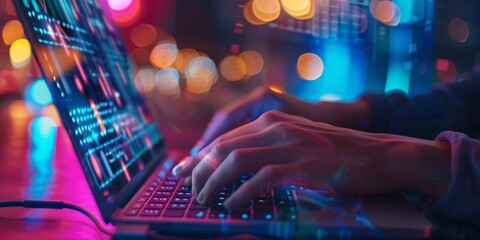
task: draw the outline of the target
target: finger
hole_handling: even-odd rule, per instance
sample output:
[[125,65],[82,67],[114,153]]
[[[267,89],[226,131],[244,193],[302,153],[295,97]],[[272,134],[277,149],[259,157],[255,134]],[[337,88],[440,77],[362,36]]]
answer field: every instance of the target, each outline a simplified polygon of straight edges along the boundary
[[264,146],[266,147],[247,148],[235,150],[230,153],[223,163],[219,166],[217,170],[213,172],[206,182],[203,188],[199,193],[198,197],[198,201],[202,203],[209,203],[215,198],[222,188],[230,184],[243,174],[250,172],[255,172],[267,165],[290,162],[292,158],[280,153],[278,150],[270,146]]
[[221,143],[235,138],[239,136],[243,136],[258,132],[258,131],[254,124],[250,123],[239,127],[219,137],[214,141],[204,148],[198,153],[189,157],[186,161],[181,163],[174,167],[173,172],[175,175],[183,177],[190,176],[193,170],[198,164],[201,160],[205,158],[212,150],[216,146]]
[[215,114],[207,129],[199,141],[195,145],[190,152],[191,156],[196,154],[205,147],[212,143],[215,139],[237,126],[246,119],[252,114],[252,109],[255,104],[262,101],[262,99],[266,92],[264,88],[257,88],[246,98],[233,103],[229,105]]
[[189,177],[182,178],[181,182],[181,186],[190,186],[192,185],[192,181],[191,176],[187,176]]
[[253,198],[258,197],[269,192],[274,188],[282,185],[284,179],[287,178],[294,167],[292,164],[276,164],[270,165],[264,167],[249,180],[243,184],[242,184],[240,188],[233,193],[225,202],[225,207],[232,209],[236,208],[246,203]]
[[200,192],[203,187],[210,176],[234,150],[249,148],[266,146],[271,144],[271,140],[269,136],[260,132],[240,137],[217,144],[197,165],[192,172],[192,193],[197,196],[196,194]]

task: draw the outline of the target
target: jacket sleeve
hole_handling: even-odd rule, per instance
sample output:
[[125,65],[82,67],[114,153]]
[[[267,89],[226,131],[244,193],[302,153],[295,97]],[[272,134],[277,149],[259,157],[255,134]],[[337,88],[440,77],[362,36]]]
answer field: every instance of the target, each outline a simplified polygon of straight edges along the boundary
[[436,139],[436,141],[449,141],[452,151],[452,158],[451,167],[452,179],[447,193],[443,196],[436,200],[428,202],[424,205],[423,209],[425,214],[432,217],[457,221],[480,224],[480,141],[472,139],[462,133],[447,131],[441,133]]
[[462,132],[472,137],[476,138],[480,137],[480,79],[478,75],[474,74],[465,74],[452,83],[439,86],[432,90],[429,95],[413,97],[409,99],[401,93],[381,94],[370,93],[365,95],[362,99],[370,103],[372,110],[372,114],[367,131],[389,133],[414,137],[432,140],[439,134],[444,131],[453,131]]

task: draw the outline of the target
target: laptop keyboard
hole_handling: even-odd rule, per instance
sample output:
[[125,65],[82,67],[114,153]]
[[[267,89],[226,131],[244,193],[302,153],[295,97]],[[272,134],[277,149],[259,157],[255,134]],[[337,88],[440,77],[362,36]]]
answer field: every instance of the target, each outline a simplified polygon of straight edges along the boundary
[[295,187],[272,190],[270,194],[267,194],[255,199],[251,200],[250,203],[233,210],[225,209],[224,202],[231,194],[234,191],[251,177],[248,175],[243,175],[230,186],[223,188],[215,200],[209,205],[202,205],[192,198],[191,193],[191,187],[187,186],[182,186],[178,177],[171,175],[163,179],[159,178],[149,184],[128,208],[123,213],[128,216],[189,218],[194,219],[226,219],[249,220],[263,220],[270,221],[274,220],[289,221],[295,221],[297,218],[297,206],[291,191]]

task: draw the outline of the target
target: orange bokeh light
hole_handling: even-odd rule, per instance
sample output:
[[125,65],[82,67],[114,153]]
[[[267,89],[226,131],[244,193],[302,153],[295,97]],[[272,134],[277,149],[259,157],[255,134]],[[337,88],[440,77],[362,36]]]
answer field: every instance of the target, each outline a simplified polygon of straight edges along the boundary
[[176,59],[178,54],[178,50],[177,45],[173,42],[167,41],[159,43],[151,52],[150,55],[150,61],[152,65],[158,68],[162,68],[169,67],[173,65]]
[[157,36],[157,32],[154,26],[145,23],[137,25],[132,29],[131,34],[131,39],[134,44],[138,47],[147,47],[153,43],[156,40]]
[[315,2],[312,0],[281,0],[282,8],[283,6],[284,11],[293,17],[298,19],[303,20],[309,19],[313,17],[315,12]]
[[315,80],[321,77],[323,73],[324,69],[324,64],[322,60],[318,55],[311,53],[306,53],[301,55],[298,59],[297,64],[297,73],[299,77],[305,80]]
[[268,23],[266,22],[261,20],[256,17],[253,11],[252,5],[252,1],[254,0],[251,0],[245,4],[244,11],[244,16],[247,22],[254,25],[262,25]]
[[7,22],[4,26],[2,30],[2,36],[4,43],[8,46],[12,44],[17,40],[25,37],[23,28],[21,24],[18,20],[12,20]]
[[247,73],[247,67],[245,63],[242,58],[241,58],[237,56],[232,55],[225,57],[220,63],[220,72],[225,79],[231,81],[238,81],[244,79]]
[[238,56],[242,59],[246,66],[246,75],[251,76],[253,76],[259,74],[263,69],[264,65],[264,61],[261,54],[256,51],[251,50],[247,50]]
[[210,58],[203,56],[199,56],[192,60],[188,66],[185,73],[186,77],[186,87],[189,92],[196,94],[204,94],[209,92],[213,84],[217,81],[218,77],[218,73],[214,62]]
[[281,8],[280,3],[276,0],[253,0],[252,5],[253,12],[256,17],[260,20],[266,22],[270,22],[276,20],[280,15]]

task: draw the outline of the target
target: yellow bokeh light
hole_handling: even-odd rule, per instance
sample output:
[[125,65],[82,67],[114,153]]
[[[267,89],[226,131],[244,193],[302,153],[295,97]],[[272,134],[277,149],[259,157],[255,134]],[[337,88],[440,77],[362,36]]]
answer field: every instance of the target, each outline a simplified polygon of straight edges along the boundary
[[147,24],[142,24],[137,25],[132,29],[131,34],[131,39],[134,44],[138,47],[146,47],[150,45],[156,40],[157,36],[157,32],[154,26]]
[[252,1],[254,0],[251,0],[245,4],[244,11],[244,16],[247,22],[254,25],[262,25],[266,23],[268,22],[266,22],[261,20],[256,17],[253,11],[252,5]]
[[8,107],[8,112],[10,117],[14,119],[23,119],[31,117],[31,115],[28,109],[27,103],[25,101],[21,100],[16,100],[12,102],[11,102],[9,106]]
[[270,22],[276,20],[280,15],[281,8],[280,3],[276,0],[253,0],[252,5],[253,12],[256,17],[260,20],[266,22]]
[[244,79],[246,75],[247,71],[247,67],[244,61],[240,57],[231,55],[226,57],[220,62],[220,72],[225,79],[231,81],[238,81]]
[[312,0],[281,0],[282,8],[283,6],[284,11],[290,15],[295,18],[299,17],[300,18],[304,17],[310,13],[312,8],[313,3]]
[[30,63],[32,54],[31,51],[31,46],[28,40],[24,39],[17,39],[10,47],[10,58],[12,65],[16,68],[20,68],[24,67]]
[[297,64],[297,72],[299,77],[305,80],[315,80],[321,77],[323,73],[324,69],[324,64],[322,60],[318,55],[311,53],[306,53],[301,55],[298,59]]
[[177,70],[173,68],[164,68],[159,71],[156,75],[155,80],[155,84],[156,88],[161,94],[169,96],[173,95],[177,95],[180,93],[179,78],[179,74]]
[[172,66],[175,61],[177,57],[178,51],[176,44],[172,42],[161,42],[151,51],[150,56],[150,61],[152,65],[158,68],[163,68]]
[[214,62],[210,58],[203,56],[199,56],[192,60],[188,66],[185,73],[186,77],[186,89],[190,92],[196,94],[204,94],[209,92],[213,84],[217,81],[218,77],[218,73]]
[[2,36],[4,43],[8,46],[10,45],[17,40],[25,37],[23,28],[21,24],[18,20],[12,20],[8,22],[7,22],[3,28],[2,31]]
[[256,51],[251,50],[247,50],[238,56],[242,59],[246,66],[246,75],[251,76],[253,76],[259,74],[263,69],[264,65],[264,61],[261,54]]

